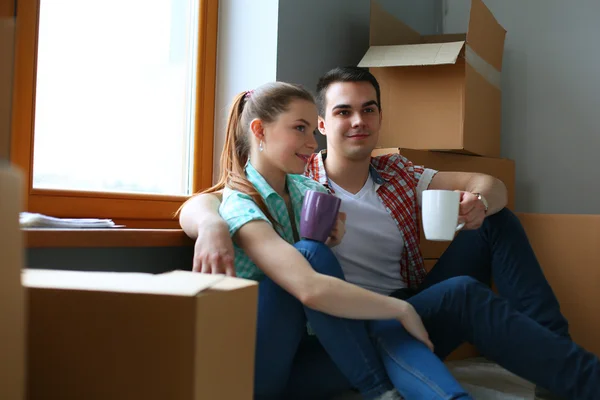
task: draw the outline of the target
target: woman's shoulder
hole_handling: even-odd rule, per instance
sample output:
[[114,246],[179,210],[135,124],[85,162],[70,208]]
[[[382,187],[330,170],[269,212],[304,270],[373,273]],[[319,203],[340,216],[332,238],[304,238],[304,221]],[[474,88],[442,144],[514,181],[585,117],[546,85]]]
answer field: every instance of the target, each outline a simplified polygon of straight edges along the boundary
[[267,217],[260,208],[254,201],[251,196],[245,193],[227,188],[225,188],[223,192],[223,199],[219,209],[220,216],[226,221],[229,226],[230,234],[232,236],[244,225],[249,222],[256,220],[261,220],[270,223]]
[[260,209],[251,196],[247,194],[237,190],[231,189],[226,187],[223,191],[223,195],[221,204],[219,210],[221,214],[235,211],[236,215],[241,210],[249,210],[260,211]]
[[223,189],[222,200],[222,204],[226,202],[245,201],[253,201],[251,196],[247,194],[237,190],[229,188],[230,187],[226,187]]

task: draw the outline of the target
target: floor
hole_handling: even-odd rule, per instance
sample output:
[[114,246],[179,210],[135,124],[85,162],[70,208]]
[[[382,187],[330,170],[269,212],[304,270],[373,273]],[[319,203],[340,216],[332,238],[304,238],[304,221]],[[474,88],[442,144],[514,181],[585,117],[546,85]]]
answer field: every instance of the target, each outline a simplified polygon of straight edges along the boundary
[[[451,372],[459,381],[466,390],[477,400],[534,400],[534,385],[518,377],[499,366],[482,358],[474,358],[466,360],[448,362],[447,364]],[[361,400],[361,397],[355,394],[348,394],[337,398],[334,400]]]

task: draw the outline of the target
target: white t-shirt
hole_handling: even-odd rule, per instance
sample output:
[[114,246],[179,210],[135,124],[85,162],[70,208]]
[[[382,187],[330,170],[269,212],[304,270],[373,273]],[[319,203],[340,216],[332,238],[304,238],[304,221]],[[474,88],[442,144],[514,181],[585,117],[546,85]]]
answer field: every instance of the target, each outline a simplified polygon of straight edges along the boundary
[[[340,211],[347,213],[345,236],[340,244],[332,249],[339,261],[347,281],[367,289],[386,295],[396,290],[407,286],[400,275],[400,262],[404,249],[404,243],[400,231],[393,218],[381,201],[376,192],[379,187],[373,180],[370,175],[361,190],[355,194],[349,193],[334,182],[329,180],[331,186],[337,196],[342,199]],[[420,202],[422,191],[427,188],[436,171],[426,168],[417,186],[417,196]]]

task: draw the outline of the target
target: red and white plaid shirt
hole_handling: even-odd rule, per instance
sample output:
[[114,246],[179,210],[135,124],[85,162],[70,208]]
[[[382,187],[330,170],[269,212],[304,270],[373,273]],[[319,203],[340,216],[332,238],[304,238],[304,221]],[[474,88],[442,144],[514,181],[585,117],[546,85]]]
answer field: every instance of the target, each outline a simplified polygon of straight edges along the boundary
[[[371,176],[377,186],[377,194],[387,210],[393,218],[401,233],[404,243],[404,251],[399,265],[401,277],[409,288],[417,288],[425,277],[426,273],[420,248],[420,207],[417,196],[417,189],[425,168],[415,165],[407,159],[399,154],[390,154],[371,158],[370,169]],[[326,158],[326,150],[311,156],[306,169],[306,176],[316,180],[333,192],[328,180],[324,165],[324,158]]]

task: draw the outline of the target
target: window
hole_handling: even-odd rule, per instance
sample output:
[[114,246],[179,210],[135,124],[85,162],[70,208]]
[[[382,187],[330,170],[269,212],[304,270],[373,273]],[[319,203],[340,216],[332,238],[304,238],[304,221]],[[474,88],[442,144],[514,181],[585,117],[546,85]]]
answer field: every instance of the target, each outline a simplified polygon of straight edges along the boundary
[[211,184],[217,18],[218,5],[216,0],[163,0],[150,2],[143,0],[18,0],[18,15],[11,157],[13,162],[24,170],[27,177],[27,210],[60,217],[87,217],[110,218],[129,227],[178,227],[172,215],[187,196]]

